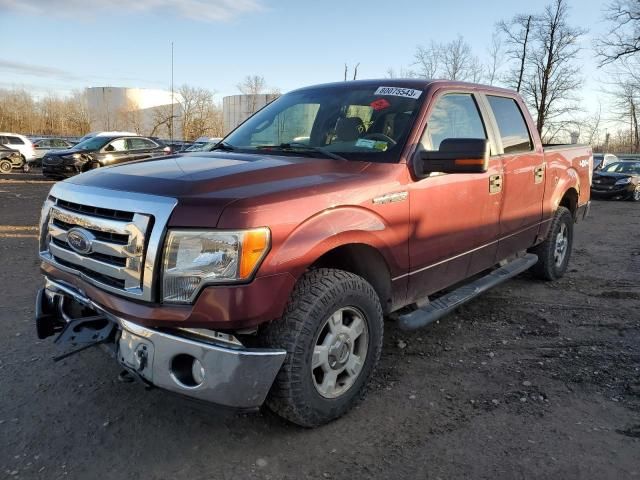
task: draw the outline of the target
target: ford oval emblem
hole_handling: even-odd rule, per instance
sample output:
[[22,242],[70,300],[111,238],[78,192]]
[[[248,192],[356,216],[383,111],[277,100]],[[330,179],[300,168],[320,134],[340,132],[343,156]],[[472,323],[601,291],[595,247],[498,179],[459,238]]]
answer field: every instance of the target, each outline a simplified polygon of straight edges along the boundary
[[92,248],[92,243],[95,237],[92,233],[82,228],[75,227],[70,229],[67,233],[67,244],[76,252],[80,254],[87,254],[91,252]]

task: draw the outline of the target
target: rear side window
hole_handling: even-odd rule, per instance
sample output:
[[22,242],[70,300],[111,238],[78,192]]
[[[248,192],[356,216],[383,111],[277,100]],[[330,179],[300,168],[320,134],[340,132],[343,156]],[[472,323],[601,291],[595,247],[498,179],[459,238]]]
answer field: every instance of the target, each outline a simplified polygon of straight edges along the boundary
[[438,99],[431,113],[422,141],[425,150],[439,150],[441,142],[446,139],[462,138],[477,139],[486,139],[487,135],[476,102],[471,94],[459,94],[448,94]]
[[522,113],[516,101],[511,98],[487,95],[487,97],[497,123],[505,154],[511,154],[531,151],[533,146],[529,132]]
[[133,150],[146,149],[152,149],[158,147],[155,143],[145,138],[128,138],[129,144],[129,149]]
[[22,145],[24,144],[23,140],[18,137],[12,136],[8,136],[7,138],[9,144]]

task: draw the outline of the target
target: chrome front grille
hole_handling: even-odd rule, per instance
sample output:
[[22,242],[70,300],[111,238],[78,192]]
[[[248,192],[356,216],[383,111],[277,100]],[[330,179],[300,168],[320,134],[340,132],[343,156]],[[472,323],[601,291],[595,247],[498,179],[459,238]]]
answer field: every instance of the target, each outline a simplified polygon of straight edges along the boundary
[[[113,217],[131,218],[130,221],[110,218],[87,213],[78,213],[60,206],[66,203],[58,200],[51,208],[49,216],[48,229],[49,242],[48,249],[53,258],[61,264],[78,268],[81,272],[97,281],[126,290],[142,288],[145,240],[152,217],[143,214],[115,211]],[[73,228],[87,232],[91,239],[90,251],[86,253],[77,253],[68,241],[67,234]]]
[[[177,202],[174,198],[112,190],[60,181],[54,185],[43,207],[40,223],[40,258],[59,269],[74,274],[104,290],[145,301],[154,301],[155,268],[169,217]],[[90,248],[79,248],[72,240],[79,232]]]

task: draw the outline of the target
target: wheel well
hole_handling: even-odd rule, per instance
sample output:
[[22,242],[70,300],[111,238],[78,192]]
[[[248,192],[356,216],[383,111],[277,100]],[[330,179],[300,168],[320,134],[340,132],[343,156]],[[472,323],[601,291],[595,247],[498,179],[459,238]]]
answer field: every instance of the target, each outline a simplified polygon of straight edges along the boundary
[[559,206],[563,206],[569,210],[574,218],[576,214],[578,201],[578,192],[574,188],[570,188],[564,195],[560,202]]
[[319,258],[312,264],[311,268],[332,268],[344,270],[360,276],[370,283],[379,296],[384,314],[389,313],[392,304],[391,281],[391,275],[386,261],[378,250],[366,244],[348,244],[336,248],[327,252]]

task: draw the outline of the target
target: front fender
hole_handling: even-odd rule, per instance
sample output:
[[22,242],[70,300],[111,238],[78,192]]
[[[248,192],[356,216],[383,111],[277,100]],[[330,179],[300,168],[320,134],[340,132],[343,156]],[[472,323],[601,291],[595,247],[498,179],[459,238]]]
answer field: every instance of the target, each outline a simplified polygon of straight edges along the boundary
[[308,267],[324,254],[337,247],[349,244],[365,244],[377,249],[386,261],[392,276],[404,273],[407,253],[406,244],[407,235],[402,233],[402,227],[394,227],[378,214],[365,208],[354,206],[345,206],[326,210],[309,218],[295,228],[279,245],[275,246],[269,264],[274,270],[291,272],[298,279]]

